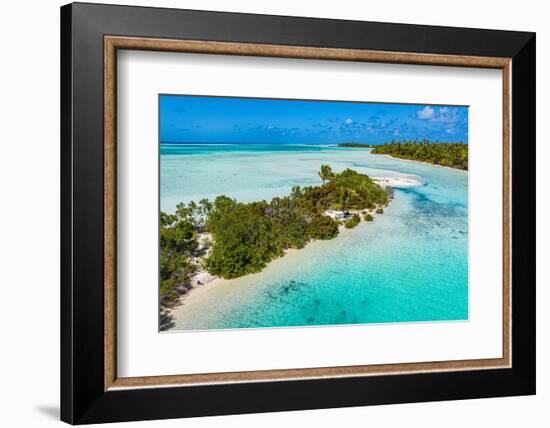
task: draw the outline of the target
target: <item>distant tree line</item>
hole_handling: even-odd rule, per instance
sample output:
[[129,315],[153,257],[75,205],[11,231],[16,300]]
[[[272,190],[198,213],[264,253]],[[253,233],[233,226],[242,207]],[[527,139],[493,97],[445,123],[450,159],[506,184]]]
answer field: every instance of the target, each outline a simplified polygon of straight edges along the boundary
[[358,148],[367,148],[374,147],[368,144],[362,143],[349,142],[346,142],[338,144],[338,147]]
[[383,145],[373,146],[372,154],[387,154],[394,157],[421,161],[464,170],[468,170],[468,145],[460,142],[450,143],[432,142],[425,139],[420,141],[416,140],[412,141],[392,141]]

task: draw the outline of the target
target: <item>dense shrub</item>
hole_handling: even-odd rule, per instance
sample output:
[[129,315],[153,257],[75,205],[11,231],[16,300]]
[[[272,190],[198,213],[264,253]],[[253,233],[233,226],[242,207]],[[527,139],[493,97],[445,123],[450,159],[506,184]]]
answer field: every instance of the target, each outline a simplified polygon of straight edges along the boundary
[[309,225],[308,231],[311,239],[320,239],[324,240],[331,239],[335,238],[338,234],[338,224],[336,221],[329,217],[321,215],[316,215],[310,220]]
[[360,222],[361,220],[360,216],[358,214],[354,214],[353,217],[345,222],[345,227],[349,229],[355,228]]
[[159,261],[160,265],[160,293],[161,297],[167,297],[178,289],[187,287],[190,275],[194,272],[196,268],[189,260],[196,251],[198,247],[195,228],[187,218],[183,218],[179,215],[168,215],[161,212],[160,221],[160,244],[161,248]]

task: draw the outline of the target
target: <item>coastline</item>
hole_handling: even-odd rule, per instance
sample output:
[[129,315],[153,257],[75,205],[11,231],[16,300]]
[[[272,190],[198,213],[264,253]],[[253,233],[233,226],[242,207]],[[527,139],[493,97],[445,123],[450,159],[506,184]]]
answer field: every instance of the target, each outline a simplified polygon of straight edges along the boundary
[[262,271],[239,277],[230,279],[226,279],[216,276],[212,276],[210,280],[198,286],[195,286],[179,298],[179,304],[170,309],[170,313],[176,321],[178,316],[175,316],[179,309],[183,307],[186,304],[192,304],[195,300],[199,299],[204,295],[212,291],[222,287],[226,287],[232,283],[239,280],[244,277],[254,276],[264,271],[265,269],[272,268],[284,259],[296,257],[299,252],[319,241],[310,241],[303,249],[287,249],[284,255],[270,261]]
[[[421,164],[433,166],[441,168],[449,169],[455,171],[459,171],[468,174],[468,170],[446,166],[436,164],[424,161],[395,157],[388,154],[380,154],[381,155],[389,158],[393,160],[396,160],[409,162]],[[379,154],[374,154],[378,156]]]
[[[276,269],[278,264],[297,260],[303,253],[305,249],[310,249],[325,242],[324,240],[312,240],[303,247],[299,249],[293,248],[286,249],[282,256],[272,260],[268,263],[265,268],[258,272],[231,279],[226,279],[211,275],[205,271],[197,273],[194,277],[205,274],[208,275],[208,279],[199,285],[195,285],[184,294],[178,297],[178,303],[168,309],[167,313],[173,320],[175,326],[164,331],[181,330],[175,327],[180,319],[187,315],[185,313],[179,314],[186,306],[188,307],[201,300],[211,293],[215,293],[224,289],[239,282],[244,278],[249,278],[262,273],[266,270]],[[348,234],[353,233],[354,229],[347,229],[343,223],[339,227],[339,233],[332,241],[343,237]],[[365,210],[374,217],[382,215],[383,214],[375,214],[375,209],[370,210]],[[358,226],[368,227],[369,222],[363,220],[360,222],[366,224]]]

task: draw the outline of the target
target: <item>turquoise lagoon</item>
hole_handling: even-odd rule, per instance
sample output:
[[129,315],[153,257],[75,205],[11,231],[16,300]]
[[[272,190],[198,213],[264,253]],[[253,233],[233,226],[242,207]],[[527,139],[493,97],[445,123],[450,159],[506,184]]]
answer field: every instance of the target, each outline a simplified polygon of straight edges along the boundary
[[454,321],[468,320],[468,176],[466,172],[371,154],[369,149],[313,145],[207,144],[161,144],[160,161],[161,170],[160,189],[161,210],[173,212],[177,203],[214,197],[224,194],[240,201],[266,200],[288,194],[293,186],[317,185],[321,183],[317,173],[322,164],[330,164],[335,171],[351,168],[371,176],[413,177],[420,181],[422,186],[395,190],[395,197],[389,207],[371,223],[362,221],[356,229],[343,231],[334,240],[313,242],[305,248],[273,262],[263,272],[224,282],[203,293],[188,304],[184,303],[174,311],[176,329],[228,329],[400,322]]

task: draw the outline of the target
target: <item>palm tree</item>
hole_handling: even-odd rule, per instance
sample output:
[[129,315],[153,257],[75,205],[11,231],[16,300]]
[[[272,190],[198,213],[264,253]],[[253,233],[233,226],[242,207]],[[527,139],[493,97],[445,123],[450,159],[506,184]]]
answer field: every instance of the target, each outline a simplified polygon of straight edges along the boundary
[[319,173],[318,173],[323,182],[324,185],[327,179],[328,180],[334,176],[334,172],[333,174],[331,167],[329,165],[323,164],[320,169]]

